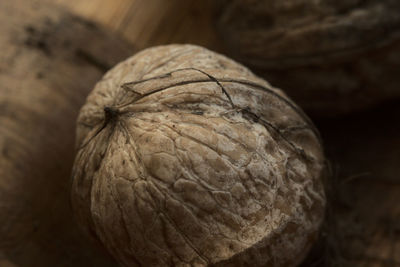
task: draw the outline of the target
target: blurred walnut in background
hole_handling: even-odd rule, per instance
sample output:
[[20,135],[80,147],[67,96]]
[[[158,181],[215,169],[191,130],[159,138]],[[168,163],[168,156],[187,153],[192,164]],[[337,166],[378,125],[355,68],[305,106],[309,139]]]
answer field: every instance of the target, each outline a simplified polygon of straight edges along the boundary
[[333,115],[369,107],[389,98],[400,96],[398,71],[400,67],[400,1],[394,0],[373,1],[353,0],[315,0],[311,1],[299,0],[278,1],[274,0],[237,0],[235,1],[220,1],[218,24],[219,31],[233,55],[276,86],[283,88],[304,108],[319,116],[324,115]]

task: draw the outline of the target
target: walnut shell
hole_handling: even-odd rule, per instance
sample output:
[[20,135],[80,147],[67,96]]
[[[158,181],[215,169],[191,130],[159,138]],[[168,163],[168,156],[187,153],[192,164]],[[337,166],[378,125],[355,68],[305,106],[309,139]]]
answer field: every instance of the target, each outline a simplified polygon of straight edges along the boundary
[[101,241],[121,264],[127,266],[266,266],[293,266],[303,259],[315,238],[324,213],[325,197],[321,180],[324,164],[324,158],[317,130],[300,109],[280,91],[232,60],[203,48],[191,45],[169,45],[147,49],[121,63],[108,72],[89,96],[80,113],[77,124],[77,153],[73,170],[72,203],[78,220],[88,232]]
[[369,1],[359,0],[320,0],[316,1],[302,0],[236,0],[232,1],[221,1],[220,12],[218,19],[218,28],[233,56],[241,62],[245,63],[254,71],[276,86],[283,88],[301,106],[315,115],[334,115],[366,108],[378,104],[387,99],[400,96],[400,80],[398,76],[400,65],[400,1],[394,0]]

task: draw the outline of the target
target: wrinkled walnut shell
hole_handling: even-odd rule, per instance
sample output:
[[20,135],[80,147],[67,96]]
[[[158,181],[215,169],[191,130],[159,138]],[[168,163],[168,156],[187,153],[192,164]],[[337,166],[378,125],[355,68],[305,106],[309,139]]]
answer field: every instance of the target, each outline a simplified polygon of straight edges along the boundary
[[317,1],[303,0],[238,0],[228,1],[220,0],[220,12],[218,18],[218,29],[232,55],[276,86],[283,88],[299,105],[317,116],[334,115],[367,108],[394,97],[400,97],[400,80],[397,73],[400,68],[400,1],[394,0],[369,1],[357,0],[321,0]]
[[317,131],[303,112],[280,91],[254,75],[242,66],[223,56],[200,47],[189,45],[170,45],[147,49],[119,64],[105,75],[89,96],[79,115],[77,133],[77,153],[73,171],[72,202],[77,218],[86,230],[103,243],[119,262],[126,266],[255,266],[290,266],[298,264],[303,258],[314,240],[323,216],[325,197],[321,179],[324,159]]

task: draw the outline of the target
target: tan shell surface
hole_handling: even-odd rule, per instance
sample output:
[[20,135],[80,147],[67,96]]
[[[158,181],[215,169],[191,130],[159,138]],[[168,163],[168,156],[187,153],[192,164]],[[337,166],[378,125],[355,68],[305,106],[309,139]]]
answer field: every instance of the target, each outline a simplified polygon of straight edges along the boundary
[[105,75],[89,96],[80,113],[77,131],[77,153],[73,170],[72,201],[77,218],[86,229],[102,242],[122,265],[129,266],[263,266],[292,266],[298,264],[306,254],[317,232],[322,219],[325,200],[321,179],[324,161],[321,144],[316,129],[302,111],[280,91],[254,75],[244,67],[225,57],[198,46],[186,45],[169,45],[147,49],[119,64]]

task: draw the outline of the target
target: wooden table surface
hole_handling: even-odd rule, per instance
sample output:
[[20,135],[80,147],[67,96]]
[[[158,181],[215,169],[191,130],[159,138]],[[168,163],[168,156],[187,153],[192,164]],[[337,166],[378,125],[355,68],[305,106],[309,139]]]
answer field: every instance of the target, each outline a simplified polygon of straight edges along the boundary
[[216,50],[220,50],[219,43],[213,30],[212,15],[212,0],[103,0],[55,0],[55,2],[65,7],[74,13],[103,25],[108,28],[119,33],[127,40],[133,43],[137,49],[142,49],[146,47],[163,44],[174,43],[189,43],[201,45]]

